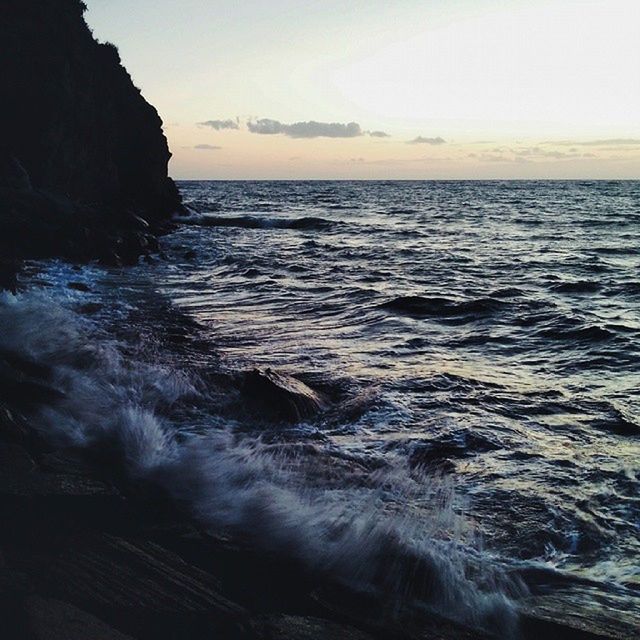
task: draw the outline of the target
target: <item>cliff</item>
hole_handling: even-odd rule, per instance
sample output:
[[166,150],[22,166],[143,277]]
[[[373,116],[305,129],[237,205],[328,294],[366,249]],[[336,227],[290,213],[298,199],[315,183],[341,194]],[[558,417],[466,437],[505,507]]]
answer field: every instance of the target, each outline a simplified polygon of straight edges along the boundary
[[97,43],[83,17],[85,5],[78,0],[0,0],[0,77],[3,99],[0,103],[0,121],[4,129],[0,138],[0,247],[5,262],[25,257],[63,256],[78,259],[101,258],[114,261],[127,260],[146,250],[149,243],[139,232],[155,228],[180,207],[180,197],[166,170],[170,156],[160,117],[134,85],[113,45]]

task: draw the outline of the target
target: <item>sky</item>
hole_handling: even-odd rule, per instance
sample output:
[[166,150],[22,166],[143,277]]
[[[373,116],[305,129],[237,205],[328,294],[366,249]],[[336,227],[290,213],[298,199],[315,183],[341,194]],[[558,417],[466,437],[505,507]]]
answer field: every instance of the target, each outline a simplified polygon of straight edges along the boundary
[[285,0],[87,0],[86,19],[98,40],[114,42],[136,85],[159,111],[173,156],[169,172],[176,179],[415,179],[640,178],[640,0],[324,0],[320,2]]

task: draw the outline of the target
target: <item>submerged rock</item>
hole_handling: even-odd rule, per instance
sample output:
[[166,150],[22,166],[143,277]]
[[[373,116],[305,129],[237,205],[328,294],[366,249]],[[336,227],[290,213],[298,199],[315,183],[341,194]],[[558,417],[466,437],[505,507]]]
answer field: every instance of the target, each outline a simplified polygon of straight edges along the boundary
[[255,369],[243,374],[241,380],[241,390],[243,397],[252,410],[269,420],[275,420],[289,422],[296,422],[312,418],[330,407],[330,401],[324,394],[315,390],[296,378],[278,373],[270,369],[262,370]]
[[83,292],[90,292],[91,290],[89,286],[85,283],[81,282],[72,281],[67,284],[68,288],[78,291]]

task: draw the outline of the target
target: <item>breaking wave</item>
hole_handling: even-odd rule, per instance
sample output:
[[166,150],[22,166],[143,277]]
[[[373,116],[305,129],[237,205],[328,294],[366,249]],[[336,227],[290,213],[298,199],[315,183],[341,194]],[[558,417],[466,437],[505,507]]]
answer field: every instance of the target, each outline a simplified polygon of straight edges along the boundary
[[[481,550],[474,530],[460,514],[451,481],[426,476],[401,464],[369,472],[345,467],[338,487],[329,479],[336,476],[329,450],[317,444],[313,455],[305,457],[303,448],[293,452],[269,444],[258,434],[234,428],[233,420],[222,420],[211,405],[206,428],[190,429],[180,409],[197,401],[201,406],[213,403],[214,393],[209,397],[199,381],[178,368],[132,356],[131,347],[114,339],[102,327],[62,306],[44,292],[34,292],[0,298],[0,352],[10,352],[48,368],[46,383],[59,393],[57,402],[43,403],[29,421],[54,445],[84,447],[112,451],[131,481],[142,480],[158,484],[179,502],[188,505],[195,517],[216,531],[224,530],[263,549],[288,555],[353,587],[379,593],[396,608],[408,600],[469,625],[498,631],[503,638],[515,633],[518,618],[507,593],[518,590]],[[420,518],[406,506],[421,504]]]
[[309,216],[298,218],[276,218],[252,216],[248,215],[238,216],[202,215],[191,220],[195,223],[202,226],[215,227],[231,227],[251,229],[281,229],[304,230],[314,230],[318,231],[331,229],[339,223],[319,217]]

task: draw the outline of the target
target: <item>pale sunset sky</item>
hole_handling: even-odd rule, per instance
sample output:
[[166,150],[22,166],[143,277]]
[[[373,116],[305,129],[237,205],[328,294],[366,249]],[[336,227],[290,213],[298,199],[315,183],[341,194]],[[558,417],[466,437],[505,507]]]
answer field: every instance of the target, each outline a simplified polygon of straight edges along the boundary
[[89,8],[86,18],[98,39],[115,43],[134,81],[161,115],[173,155],[169,172],[177,179],[295,179],[640,178],[640,0],[325,0],[321,1],[265,0],[85,0]]

